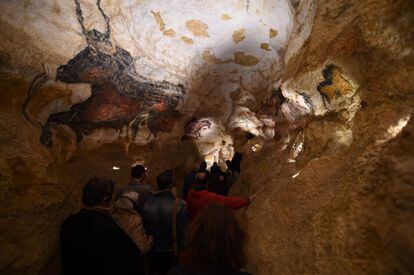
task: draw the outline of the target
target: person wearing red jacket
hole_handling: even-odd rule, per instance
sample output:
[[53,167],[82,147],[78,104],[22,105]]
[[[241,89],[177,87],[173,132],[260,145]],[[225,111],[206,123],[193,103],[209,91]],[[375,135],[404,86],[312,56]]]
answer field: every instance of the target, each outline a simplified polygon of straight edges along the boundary
[[256,195],[253,195],[248,198],[232,197],[228,197],[219,195],[215,193],[211,192],[206,189],[208,180],[207,179],[207,175],[203,172],[197,174],[196,178],[196,182],[193,189],[189,193],[186,198],[187,206],[187,212],[191,221],[196,217],[199,212],[211,203],[216,203],[230,208],[236,210],[241,208],[246,207],[256,198]]

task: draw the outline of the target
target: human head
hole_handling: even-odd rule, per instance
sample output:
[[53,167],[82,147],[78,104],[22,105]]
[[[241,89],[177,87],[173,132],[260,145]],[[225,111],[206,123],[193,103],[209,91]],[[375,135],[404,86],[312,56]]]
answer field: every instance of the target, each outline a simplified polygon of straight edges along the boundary
[[213,174],[217,175],[221,173],[221,170],[217,163],[218,162],[214,162],[212,167],[210,169],[211,174]]
[[144,166],[140,165],[136,165],[132,167],[131,172],[131,177],[134,179],[139,179],[146,175],[146,170]]
[[202,171],[205,171],[207,168],[207,163],[208,162],[204,161],[200,164],[200,169],[198,170]]
[[117,208],[128,209],[133,209],[138,206],[139,195],[137,192],[133,191],[125,191],[127,192],[123,193],[115,203],[115,205]]
[[169,189],[173,182],[173,173],[171,169],[167,169],[158,175],[156,179],[159,190]]
[[189,236],[189,260],[193,265],[197,267],[209,265],[220,266],[239,269],[246,265],[245,244],[246,246],[247,236],[241,225],[230,208],[216,204],[212,204],[203,209],[192,223]]
[[208,182],[207,175],[206,173],[202,172],[201,172],[196,175],[196,182],[194,182],[198,185],[202,186],[206,186]]
[[114,186],[114,182],[109,178],[100,178],[96,177],[91,179],[84,185],[82,197],[82,203],[86,206],[91,207],[96,206],[100,206],[109,207],[112,197]]

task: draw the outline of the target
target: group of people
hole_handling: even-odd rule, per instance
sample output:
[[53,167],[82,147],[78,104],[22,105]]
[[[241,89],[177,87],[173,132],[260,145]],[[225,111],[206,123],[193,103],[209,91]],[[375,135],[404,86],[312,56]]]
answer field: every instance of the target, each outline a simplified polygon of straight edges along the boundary
[[60,235],[62,268],[65,275],[80,274],[119,275],[140,274],[162,275],[207,274],[247,274],[240,271],[246,264],[244,248],[246,237],[244,230],[234,215],[233,210],[248,206],[255,196],[247,198],[227,197],[228,190],[240,174],[240,162],[234,157],[232,162],[227,163],[227,171],[223,172],[216,162],[208,172],[205,161],[185,177],[182,200],[174,183],[172,170],[168,169],[159,174],[156,179],[157,191],[153,190],[146,177],[146,169],[141,165],[134,166],[131,171],[131,181],[123,188],[114,193],[115,182],[108,178],[93,178],[86,183],[83,189],[82,200],[83,208],[77,213],[70,216],[63,222]]

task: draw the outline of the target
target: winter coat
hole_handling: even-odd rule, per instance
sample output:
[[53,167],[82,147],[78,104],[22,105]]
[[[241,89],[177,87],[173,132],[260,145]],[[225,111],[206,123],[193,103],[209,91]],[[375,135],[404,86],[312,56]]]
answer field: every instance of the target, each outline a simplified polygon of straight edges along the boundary
[[113,217],[139,248],[142,254],[146,254],[151,248],[153,244],[153,240],[152,236],[147,235],[144,228],[140,215],[133,209],[125,209],[116,207],[112,214]]
[[[163,190],[154,193],[152,197],[147,201],[144,207],[144,213],[143,218],[145,227],[148,233],[152,235],[154,239],[154,246],[153,248],[154,252],[161,252],[172,251],[173,245],[173,213],[174,205],[176,200],[172,193],[168,190]],[[188,222],[184,201],[180,200],[178,204],[176,217],[178,248],[185,248],[186,231]]]
[[197,172],[198,171],[193,171],[187,175],[184,180],[183,187],[183,198],[185,199],[190,191],[192,190],[194,183],[195,185],[195,180]]
[[227,206],[234,210],[242,208],[249,205],[249,200],[244,198],[234,197],[228,197],[219,195],[204,189],[200,190],[194,189],[188,195],[186,199],[187,205],[187,210],[190,220],[193,220],[201,210],[211,203],[217,203],[222,205]]
[[77,213],[68,217],[62,224],[60,235],[62,271],[64,275],[76,275],[80,274],[97,275],[110,275],[117,274],[121,275],[144,274],[143,262],[141,253],[139,249],[131,239],[111,217],[108,213],[93,209],[87,209],[83,208]]

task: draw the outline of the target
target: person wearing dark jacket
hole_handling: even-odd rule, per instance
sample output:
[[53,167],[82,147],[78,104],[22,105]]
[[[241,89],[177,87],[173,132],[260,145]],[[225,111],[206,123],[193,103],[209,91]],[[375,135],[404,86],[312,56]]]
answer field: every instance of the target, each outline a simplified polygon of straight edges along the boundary
[[200,167],[198,172],[201,173],[205,173],[208,177],[210,174],[210,173],[207,169],[207,163],[208,162],[205,161],[201,162]]
[[247,260],[245,250],[247,235],[231,210],[227,207],[216,204],[212,204],[202,210],[198,216],[191,225],[189,236],[189,241],[187,262],[182,266],[176,267],[171,270],[169,275],[249,275],[249,273],[239,271],[245,266]]
[[162,275],[167,274],[174,263],[175,257],[173,249],[174,245],[173,214],[175,218],[176,234],[175,238],[177,242],[178,250],[182,250],[185,246],[186,230],[188,219],[186,214],[185,203],[177,198],[175,187],[173,184],[173,176],[171,170],[166,170],[157,176],[157,183],[159,191],[154,193],[152,197],[147,201],[144,207],[144,223],[149,234],[153,236],[154,240],[154,245],[150,254],[151,258],[151,274],[157,274]]
[[200,164],[195,162],[194,169],[185,177],[183,185],[183,198],[185,199],[190,191],[191,191],[195,183],[195,178],[197,173],[200,168]]
[[222,173],[220,166],[218,166],[217,162],[214,162],[210,169],[211,176],[212,175],[223,175],[223,171]]
[[227,196],[229,192],[229,190],[232,184],[228,184],[225,177],[219,174],[212,174],[209,179],[208,182],[208,190],[222,196]]
[[93,178],[86,183],[83,189],[82,200],[84,207],[77,213],[70,216],[63,222],[60,233],[61,256],[62,270],[64,275],[76,275],[80,274],[97,275],[111,275],[115,274],[124,275],[133,275],[144,274],[144,271],[141,252],[128,235],[110,216],[110,206],[114,185],[112,179],[102,178]]

